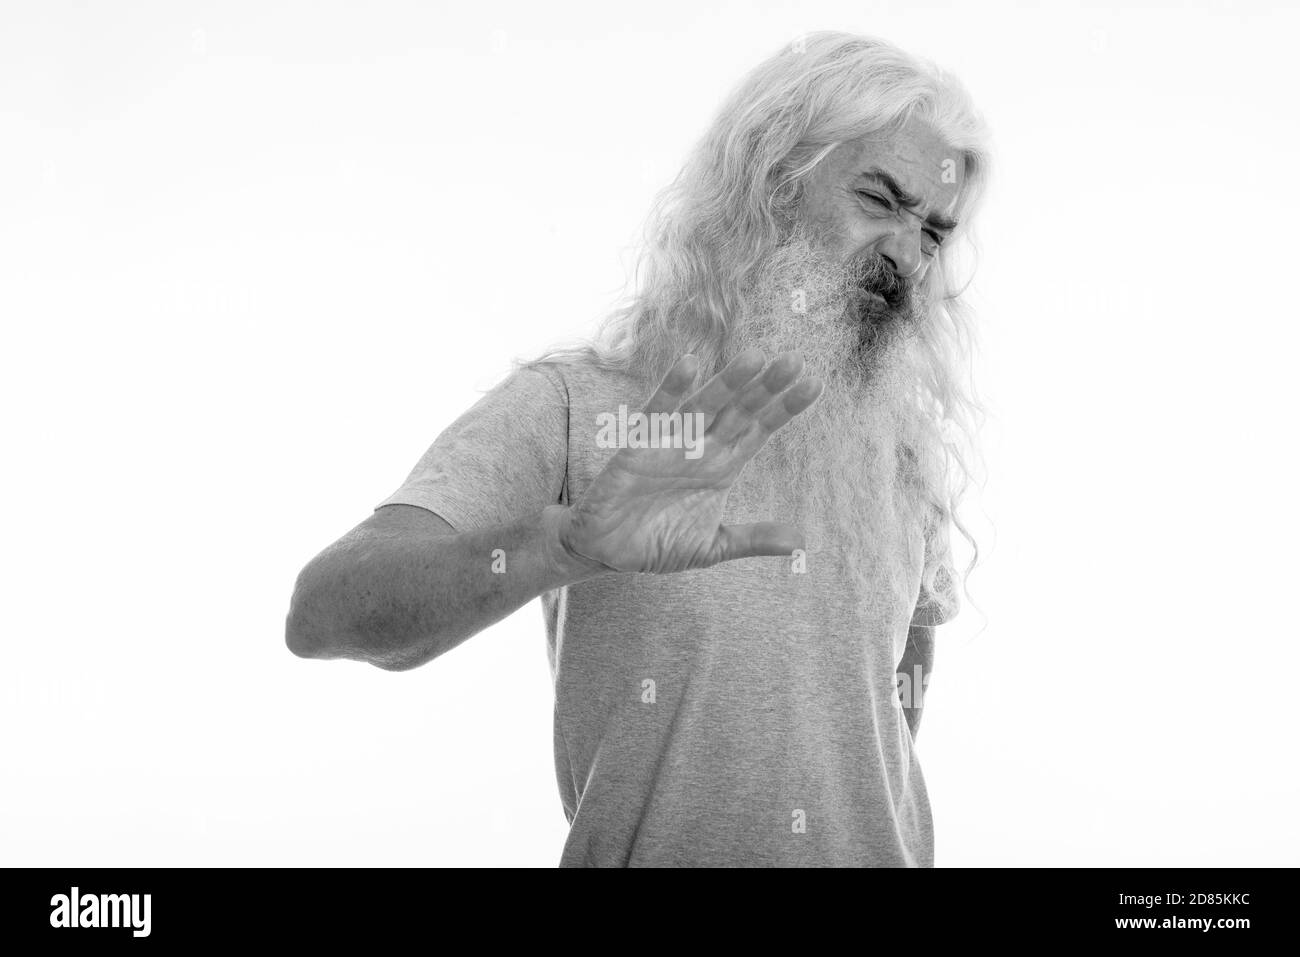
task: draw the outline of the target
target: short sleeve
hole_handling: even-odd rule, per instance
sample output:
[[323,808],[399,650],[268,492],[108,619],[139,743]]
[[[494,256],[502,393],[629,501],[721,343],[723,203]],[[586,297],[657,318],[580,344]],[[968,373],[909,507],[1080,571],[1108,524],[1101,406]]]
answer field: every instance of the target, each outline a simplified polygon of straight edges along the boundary
[[935,626],[951,620],[960,612],[961,603],[950,545],[950,521],[939,520],[925,538],[925,569],[929,569],[934,559],[938,560],[932,583],[928,584],[924,573],[916,607],[911,620],[912,625]]
[[553,368],[524,366],[514,371],[437,436],[398,490],[375,508],[396,504],[415,505],[435,512],[456,530],[497,526],[559,503],[566,474],[568,446],[568,400],[563,378]]

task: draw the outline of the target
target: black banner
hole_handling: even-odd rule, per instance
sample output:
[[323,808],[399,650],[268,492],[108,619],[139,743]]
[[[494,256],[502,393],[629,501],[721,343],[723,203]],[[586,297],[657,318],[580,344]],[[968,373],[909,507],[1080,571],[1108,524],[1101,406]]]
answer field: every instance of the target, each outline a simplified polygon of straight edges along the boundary
[[[325,944],[423,941],[429,949],[448,942],[446,934],[460,928],[478,941],[491,941],[515,931],[567,935],[577,928],[625,926],[628,946],[661,946],[686,933],[684,923],[741,938],[789,933],[802,938],[846,933],[846,943],[897,940],[929,947],[954,936],[971,941],[1120,941],[1181,947],[1199,939],[1230,947],[1278,936],[1294,926],[1285,913],[1294,869],[962,869],[714,874],[695,886],[696,874],[617,878],[524,871],[413,869],[57,869],[4,869],[0,916],[3,938],[42,945],[134,948],[167,945]],[[603,950],[616,940],[602,930]]]

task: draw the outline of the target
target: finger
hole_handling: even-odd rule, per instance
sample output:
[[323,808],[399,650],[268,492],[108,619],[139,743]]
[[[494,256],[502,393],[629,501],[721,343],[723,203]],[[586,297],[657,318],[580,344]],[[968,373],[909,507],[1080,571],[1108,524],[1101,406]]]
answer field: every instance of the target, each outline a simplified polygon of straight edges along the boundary
[[803,357],[795,352],[786,352],[777,356],[762,376],[751,381],[716,417],[706,434],[721,441],[733,439],[749,427],[760,411],[797,379],[803,367]]
[[765,357],[759,349],[751,348],[743,351],[732,359],[720,372],[711,378],[696,392],[683,402],[681,410],[710,416],[715,414],[734,398],[736,394],[762,371],[765,364]]
[[822,393],[823,385],[820,379],[811,376],[802,380],[771,401],[760,413],[740,442],[742,450],[752,455],[772,434],[815,403]]
[[658,412],[670,412],[674,410],[692,386],[698,374],[699,360],[694,355],[685,354],[671,367],[658,388],[645,405],[643,410],[647,413]]
[[722,556],[721,561],[728,561],[742,558],[765,556],[790,556],[795,550],[804,548],[804,540],[801,532],[793,526],[774,522],[763,522],[745,525],[725,525],[718,530]]

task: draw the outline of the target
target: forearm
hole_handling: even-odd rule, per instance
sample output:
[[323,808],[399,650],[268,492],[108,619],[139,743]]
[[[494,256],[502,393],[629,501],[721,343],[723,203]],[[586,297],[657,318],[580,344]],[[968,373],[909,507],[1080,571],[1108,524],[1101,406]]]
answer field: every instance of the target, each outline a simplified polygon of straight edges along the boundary
[[595,576],[600,570],[569,554],[560,544],[558,532],[565,508],[554,505],[535,515],[492,529],[457,532],[390,533],[380,528],[341,540],[310,563],[298,578],[288,619],[286,640],[291,650],[302,657],[359,659],[389,670],[407,670],[433,659],[547,591]]
[[909,626],[907,645],[896,672],[901,705],[913,739],[917,738],[922,715],[925,694],[933,667],[934,657],[934,626]]

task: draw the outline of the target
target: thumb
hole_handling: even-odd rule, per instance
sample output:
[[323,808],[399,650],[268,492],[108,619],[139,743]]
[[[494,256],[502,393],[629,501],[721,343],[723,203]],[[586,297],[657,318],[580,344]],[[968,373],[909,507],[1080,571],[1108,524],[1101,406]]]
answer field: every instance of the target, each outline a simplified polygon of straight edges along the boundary
[[794,526],[773,522],[762,522],[745,525],[724,525],[719,530],[719,543],[722,556],[718,561],[728,561],[742,558],[764,556],[789,556],[797,549],[805,548],[802,533]]

